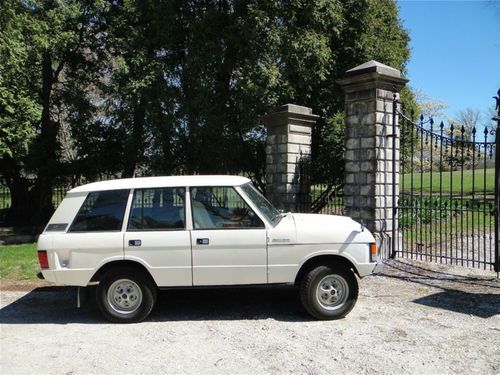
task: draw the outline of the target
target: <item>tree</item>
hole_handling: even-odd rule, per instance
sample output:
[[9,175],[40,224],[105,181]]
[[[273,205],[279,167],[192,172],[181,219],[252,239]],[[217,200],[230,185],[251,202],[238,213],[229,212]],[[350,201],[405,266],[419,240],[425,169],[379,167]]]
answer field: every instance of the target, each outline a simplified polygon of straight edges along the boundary
[[30,146],[36,135],[35,123],[39,121],[42,111],[42,107],[34,94],[38,88],[36,81],[32,79],[31,72],[26,69],[26,65],[32,62],[34,57],[29,42],[31,32],[29,16],[17,11],[14,1],[8,1],[0,10],[0,148],[0,171],[4,177],[11,192],[11,212],[19,212],[27,199],[28,185],[22,177],[23,161],[28,155]]
[[458,136],[465,139],[470,140],[472,139],[473,130],[478,131],[478,128],[482,121],[482,115],[480,111],[469,107],[464,110],[459,111],[455,121],[451,121],[457,130],[457,134],[461,134]]
[[[10,52],[1,57],[2,124],[8,124],[2,131],[2,172],[12,191],[21,192],[24,198],[16,200],[27,217],[34,213],[33,222],[43,223],[51,211],[51,192],[55,179],[64,176],[92,179],[102,175],[131,176],[140,174],[217,173],[247,174],[263,188],[265,161],[265,130],[258,119],[269,108],[278,104],[293,102],[312,107],[322,117],[313,133],[313,153],[326,167],[315,171],[318,179],[331,177],[331,167],[342,174],[342,126],[343,92],[336,82],[350,68],[373,58],[404,71],[409,56],[408,34],[399,21],[395,1],[284,0],[279,2],[230,0],[147,2],[74,0],[59,2],[46,0],[26,1],[7,0],[7,6],[2,8],[1,48]],[[33,189],[26,184],[28,175],[36,178]],[[14,180],[26,183],[22,189],[14,187]]]
[[[2,108],[3,139],[1,143],[2,160],[0,167],[12,194],[11,213],[15,212],[16,223],[44,224],[52,211],[52,190],[54,181],[60,172],[58,136],[59,122],[63,107],[69,97],[74,97],[76,89],[80,88],[77,81],[93,71],[100,56],[97,50],[99,44],[99,19],[102,3],[90,1],[23,1],[8,0],[2,8],[0,38],[2,42],[2,67],[0,81],[3,101]],[[27,176],[36,176],[33,186],[28,183]]]

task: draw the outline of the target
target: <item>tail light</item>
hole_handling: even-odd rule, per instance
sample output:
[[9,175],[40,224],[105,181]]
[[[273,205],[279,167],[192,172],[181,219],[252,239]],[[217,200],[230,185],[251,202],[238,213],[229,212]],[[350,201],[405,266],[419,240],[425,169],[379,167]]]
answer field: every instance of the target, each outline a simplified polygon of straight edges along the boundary
[[49,264],[48,260],[47,251],[41,250],[42,251],[38,251],[38,258],[40,266],[43,269],[47,269],[49,268]]
[[376,243],[370,243],[370,261],[373,262],[376,260],[377,256],[377,248]]

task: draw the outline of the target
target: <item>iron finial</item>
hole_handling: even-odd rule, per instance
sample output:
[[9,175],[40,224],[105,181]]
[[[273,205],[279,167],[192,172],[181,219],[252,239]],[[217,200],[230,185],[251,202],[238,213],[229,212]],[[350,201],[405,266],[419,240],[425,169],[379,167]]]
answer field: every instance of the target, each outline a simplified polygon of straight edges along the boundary
[[[497,92],[497,96],[492,97],[495,99],[496,103],[495,110],[497,110],[497,117],[499,117],[500,117],[500,87],[499,90]],[[498,118],[496,119],[498,122]]]

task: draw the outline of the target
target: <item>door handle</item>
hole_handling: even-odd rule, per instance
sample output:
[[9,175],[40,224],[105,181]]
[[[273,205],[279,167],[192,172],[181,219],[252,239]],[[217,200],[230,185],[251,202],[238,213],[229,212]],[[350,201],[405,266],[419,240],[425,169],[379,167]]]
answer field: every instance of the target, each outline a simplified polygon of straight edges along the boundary
[[128,245],[131,246],[141,246],[141,240],[129,240]]
[[209,239],[207,238],[198,238],[197,241],[197,245],[208,245],[209,243]]

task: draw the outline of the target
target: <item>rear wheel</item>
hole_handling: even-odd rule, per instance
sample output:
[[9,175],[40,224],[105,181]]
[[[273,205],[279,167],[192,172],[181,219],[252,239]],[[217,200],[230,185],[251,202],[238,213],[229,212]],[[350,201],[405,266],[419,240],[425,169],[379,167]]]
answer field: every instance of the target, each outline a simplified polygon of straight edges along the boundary
[[354,273],[345,267],[319,266],[310,270],[302,280],[300,286],[300,293],[302,304],[309,314],[318,319],[326,320],[343,318],[351,311],[357,301],[358,293],[358,284]]
[[105,318],[112,322],[125,323],[139,322],[145,319],[151,312],[155,304],[157,296],[157,288],[147,275],[140,271],[133,268],[118,268],[110,271],[104,275],[98,286],[96,296],[98,306]]

